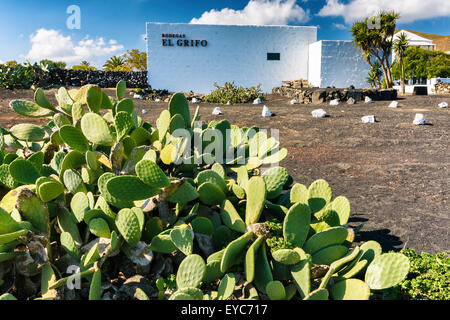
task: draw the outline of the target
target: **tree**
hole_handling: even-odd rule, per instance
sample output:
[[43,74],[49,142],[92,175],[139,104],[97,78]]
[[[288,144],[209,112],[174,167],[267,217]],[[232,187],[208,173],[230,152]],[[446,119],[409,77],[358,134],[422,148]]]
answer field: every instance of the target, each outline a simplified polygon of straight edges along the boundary
[[370,84],[375,88],[377,88],[381,87],[381,76],[382,78],[381,64],[378,62],[374,62],[376,63],[371,64],[371,69],[366,80]]
[[396,59],[399,63],[401,71],[401,75],[400,79],[401,83],[401,94],[405,96],[405,73],[403,60],[404,54],[406,50],[408,47],[408,41],[407,36],[403,31],[395,41],[394,40],[393,48],[396,54]]
[[80,62],[82,63],[79,65],[90,66],[90,63],[88,61],[84,60]]
[[61,61],[57,62],[48,59],[44,59],[39,62],[40,66],[46,67],[48,69],[65,69],[66,67],[66,63]]
[[[392,52],[392,39],[395,31],[396,21],[399,17],[398,13],[381,11],[376,17],[369,17],[362,21],[355,22],[351,29],[355,44],[361,49],[363,54],[369,61],[373,58],[379,62],[381,66],[386,84],[388,88],[392,87],[392,76],[389,59]],[[379,21],[379,27],[378,29],[374,23],[374,21]]]
[[[438,77],[441,78],[445,78],[450,77],[450,56],[444,52],[440,51],[431,51],[414,46],[410,46],[406,50],[403,57],[404,72],[406,80],[411,79],[426,79]],[[395,61],[392,67],[393,75],[397,78],[401,77],[401,67],[399,62]]]
[[126,55],[125,53],[126,62],[132,70],[143,71],[147,70],[147,54],[146,52],[142,52],[137,49],[130,49],[132,50],[127,50]]
[[124,57],[122,56],[113,56],[107,60],[103,66],[103,69],[107,71],[131,71],[131,69],[127,63],[126,62]]

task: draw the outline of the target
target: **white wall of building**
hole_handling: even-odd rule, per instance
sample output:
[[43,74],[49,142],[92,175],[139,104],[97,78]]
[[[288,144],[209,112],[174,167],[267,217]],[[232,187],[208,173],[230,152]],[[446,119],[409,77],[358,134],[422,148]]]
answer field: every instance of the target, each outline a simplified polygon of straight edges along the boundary
[[[214,81],[223,86],[225,81],[234,81],[238,85],[248,87],[257,85],[261,83],[263,91],[270,92],[273,87],[280,86],[283,80],[308,79],[308,69],[309,44],[317,41],[317,27],[289,26],[236,26],[165,23],[147,23],[148,72],[150,85],[155,89],[167,89],[171,91],[185,91],[190,90],[200,93],[208,93],[214,89]],[[207,46],[188,47],[176,45],[177,38],[172,39],[174,46],[162,46],[162,34],[184,34],[186,38],[180,40],[207,40]],[[267,53],[280,53],[280,61],[267,61]]]
[[[333,86],[337,88],[345,88],[352,85],[358,88],[368,87],[369,85],[366,80],[370,67],[363,58],[361,51],[352,41],[336,40],[323,40],[310,45],[310,76],[309,80],[312,85],[320,87],[329,87]],[[317,66],[318,62],[311,56],[320,57],[320,66]],[[317,72],[320,72],[320,77],[317,77]]]
[[322,41],[318,41],[309,45],[309,54],[308,77],[308,83],[316,87],[321,87],[321,69],[322,47]]

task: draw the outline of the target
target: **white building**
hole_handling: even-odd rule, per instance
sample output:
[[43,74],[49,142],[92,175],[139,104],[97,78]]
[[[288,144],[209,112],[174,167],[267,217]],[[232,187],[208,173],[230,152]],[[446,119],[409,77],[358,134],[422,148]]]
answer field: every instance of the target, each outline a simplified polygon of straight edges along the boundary
[[[408,46],[414,46],[422,48],[422,49],[434,51],[436,48],[436,44],[433,44],[433,40],[427,39],[409,31],[405,30],[401,30],[394,34],[393,38],[393,42],[395,42],[399,37],[401,33],[405,33],[408,41]],[[392,61],[395,61],[396,54],[396,50],[392,50]]]
[[263,92],[270,92],[273,87],[280,86],[283,80],[307,79],[312,85],[322,87],[332,86],[339,87],[367,87],[366,79],[369,67],[362,58],[361,51],[350,41],[317,41],[317,28],[301,26],[262,26],[210,25],[175,23],[147,23],[148,76],[150,85],[155,89],[166,89],[173,91],[207,93],[215,89],[214,83],[222,85],[227,81],[234,81],[236,85],[248,87],[260,84]]

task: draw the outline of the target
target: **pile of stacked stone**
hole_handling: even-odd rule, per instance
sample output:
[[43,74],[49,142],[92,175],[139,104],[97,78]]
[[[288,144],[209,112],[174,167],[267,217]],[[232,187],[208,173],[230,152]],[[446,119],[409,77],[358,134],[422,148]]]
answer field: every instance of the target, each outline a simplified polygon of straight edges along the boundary
[[435,90],[436,94],[450,94],[450,83],[446,82],[441,82],[443,81],[438,80],[435,85]]

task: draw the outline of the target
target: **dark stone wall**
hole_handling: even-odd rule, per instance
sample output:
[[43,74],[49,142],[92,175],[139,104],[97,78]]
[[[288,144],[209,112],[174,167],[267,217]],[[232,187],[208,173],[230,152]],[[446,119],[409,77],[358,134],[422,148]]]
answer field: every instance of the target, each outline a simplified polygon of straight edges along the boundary
[[92,71],[65,69],[52,69],[47,75],[46,83],[50,85],[73,86],[82,86],[88,84],[95,84],[103,88],[110,88],[115,87],[120,80],[125,80],[128,88],[145,88],[149,87],[147,74],[147,71],[134,71],[130,72],[118,71],[108,71],[96,70]]
[[346,101],[351,98],[356,102],[364,100],[366,96],[370,97],[373,101],[382,100],[395,100],[397,97],[397,90],[393,89],[372,89],[334,88],[295,88],[283,86],[281,87],[276,87],[272,89],[272,93],[295,99],[302,104],[318,104],[328,102],[335,99],[339,99],[341,101]]

